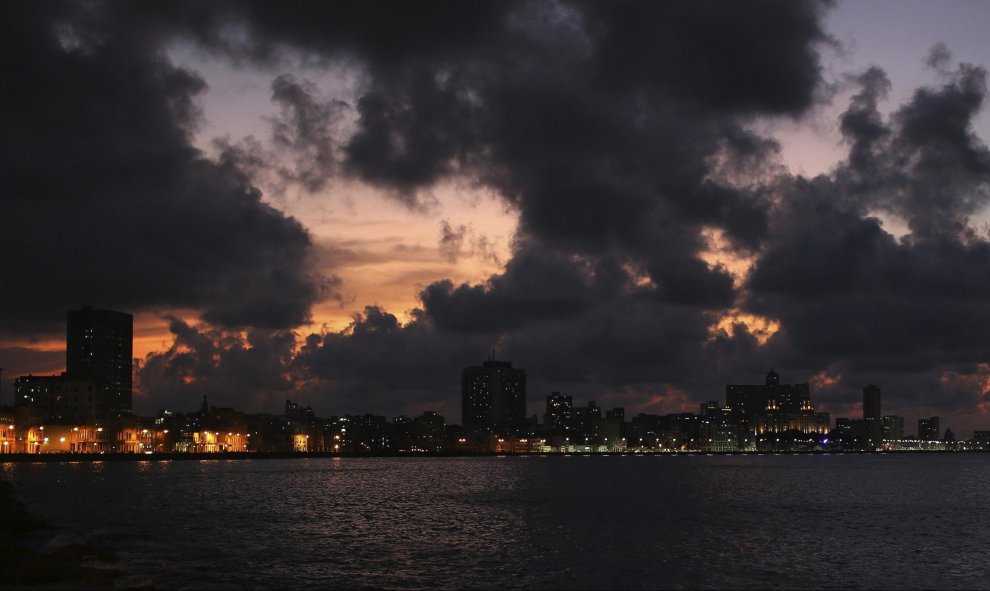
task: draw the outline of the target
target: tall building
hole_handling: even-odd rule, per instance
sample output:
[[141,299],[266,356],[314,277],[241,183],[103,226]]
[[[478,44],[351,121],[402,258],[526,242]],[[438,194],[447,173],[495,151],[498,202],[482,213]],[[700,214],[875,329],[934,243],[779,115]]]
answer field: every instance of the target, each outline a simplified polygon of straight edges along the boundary
[[869,384],[863,388],[863,419],[881,419],[881,389],[877,386],[873,384]]
[[883,425],[881,411],[881,389],[877,386],[873,384],[869,384],[863,388],[863,413],[864,429],[867,449],[875,450],[881,446],[883,441]]
[[938,416],[919,419],[917,424],[918,426],[917,439],[923,441],[938,441],[940,436],[940,421]]
[[573,397],[564,395],[559,392],[554,392],[546,398],[546,408],[544,416],[544,428],[549,432],[555,434],[563,434],[571,430],[573,418]]
[[882,417],[883,433],[883,439],[889,441],[898,441],[904,439],[904,418],[900,416],[890,415]]
[[99,394],[105,397],[110,412],[129,413],[132,408],[132,355],[133,317],[129,314],[107,310],[95,310],[88,305],[79,310],[67,311],[66,366],[66,377],[71,380],[86,379],[92,380]]
[[736,422],[732,418],[732,412],[729,406],[722,406],[716,401],[708,401],[702,403],[700,407],[700,421],[698,434],[699,438],[699,449],[706,451],[738,451],[740,447],[740,439]]
[[462,424],[466,429],[477,430],[507,429],[511,430],[520,429],[526,422],[526,380],[525,369],[513,368],[511,362],[494,360],[494,355],[481,366],[466,367],[462,373]]

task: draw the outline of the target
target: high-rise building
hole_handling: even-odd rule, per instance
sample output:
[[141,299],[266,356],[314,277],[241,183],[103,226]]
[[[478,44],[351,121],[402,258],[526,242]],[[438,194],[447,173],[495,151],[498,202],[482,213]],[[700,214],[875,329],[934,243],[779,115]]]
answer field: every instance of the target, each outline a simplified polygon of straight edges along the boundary
[[904,439],[904,418],[900,416],[890,415],[882,417],[883,433],[883,439],[889,441],[898,441]]
[[602,410],[595,401],[589,401],[586,406],[579,406],[574,408],[573,423],[573,434],[577,441],[592,444],[596,443],[600,434],[600,428],[602,420]]
[[863,413],[864,429],[867,449],[875,450],[882,445],[883,437],[883,426],[881,412],[881,389],[877,386],[873,384],[869,384],[863,388]]
[[423,414],[413,419],[412,426],[416,449],[433,452],[443,450],[445,439],[445,419],[436,412],[426,410]]
[[881,419],[881,389],[877,386],[873,384],[869,384],[863,388],[863,419]]
[[546,398],[546,408],[544,418],[544,428],[549,432],[555,434],[564,434],[571,430],[573,418],[573,397],[564,395],[559,392],[554,392]]
[[918,428],[917,439],[923,441],[938,441],[940,436],[940,421],[938,416],[933,417],[918,419]]
[[507,429],[511,430],[520,429],[526,422],[526,380],[525,369],[513,368],[511,362],[494,360],[494,354],[491,359],[484,362],[482,366],[465,367],[462,374],[462,423],[465,428],[475,430]]
[[110,412],[129,413],[132,408],[132,355],[133,317],[129,314],[107,310],[96,310],[88,305],[79,310],[71,310],[67,312],[66,375],[68,379],[87,379],[92,380],[99,394],[105,397]]

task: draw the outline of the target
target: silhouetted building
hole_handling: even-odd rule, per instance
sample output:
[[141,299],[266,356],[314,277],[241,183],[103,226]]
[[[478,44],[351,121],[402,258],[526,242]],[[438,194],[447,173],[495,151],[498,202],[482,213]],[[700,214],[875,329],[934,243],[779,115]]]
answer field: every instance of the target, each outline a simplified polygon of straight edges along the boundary
[[828,413],[816,412],[810,397],[810,388],[808,383],[792,384],[781,384],[779,374],[773,368],[766,374],[765,383],[761,385],[726,385],[726,401],[729,412],[738,432],[736,437],[741,443],[755,436],[759,440],[769,440],[767,435],[787,431],[798,431],[806,434],[810,433],[823,434],[828,433],[830,420]]
[[288,419],[303,421],[311,421],[315,419],[315,411],[309,406],[303,407],[297,403],[287,399],[285,403],[285,417]]
[[853,419],[841,417],[835,419],[835,427],[829,434],[828,438],[831,442],[830,446],[837,449],[852,450],[860,450],[864,449],[866,445],[865,426],[865,421],[858,419]]
[[415,446],[415,439],[413,425],[413,421],[404,415],[400,415],[393,418],[391,426],[390,444],[393,451],[411,451]]
[[479,366],[464,368],[462,375],[462,423],[465,428],[471,430],[491,430],[496,428],[513,430],[522,428],[526,423],[526,375],[523,369],[513,368],[511,362],[495,361],[494,356]]
[[66,372],[56,376],[23,376],[15,379],[15,406],[20,409],[32,408],[37,415],[47,422],[58,423],[105,421],[131,412],[132,369],[132,317],[128,314],[84,307],[80,310],[67,312],[66,347]]
[[810,401],[810,389],[808,383],[794,384],[780,384],[778,373],[772,369],[766,374],[765,385],[726,385],[726,401],[733,411],[745,415],[758,415],[773,410],[785,413],[793,413],[800,412],[804,403]]
[[938,441],[940,436],[940,422],[939,417],[935,416],[933,417],[918,419],[918,426],[917,439],[923,441]]
[[573,432],[571,439],[580,443],[589,444],[593,444],[598,441],[600,425],[602,418],[602,410],[595,401],[589,401],[586,406],[579,406],[574,409]]
[[110,412],[107,398],[96,386],[92,379],[70,379],[64,374],[56,376],[23,376],[15,379],[15,406],[31,406],[37,409],[46,422],[62,423],[66,422],[104,420]]
[[985,451],[990,450],[990,431],[982,430],[975,430],[969,442],[973,448]]
[[563,395],[559,392],[554,392],[546,398],[546,408],[544,418],[544,427],[547,432],[551,434],[564,434],[570,431],[572,427],[573,415],[573,397]]
[[604,419],[600,422],[599,431],[599,435],[602,444],[606,447],[608,451],[625,451],[625,447],[626,425],[624,419],[625,413],[625,409],[621,407],[617,407],[606,411]]
[[87,305],[79,310],[67,311],[66,354],[66,377],[72,380],[91,379],[98,392],[106,397],[106,403],[111,412],[130,413],[132,408],[132,355],[133,317],[129,314],[107,310],[95,310]]
[[904,439],[904,418],[900,416],[888,415],[881,418],[882,426],[882,438],[886,441],[898,441]]
[[881,419],[881,390],[877,385],[869,384],[863,388],[863,419]]
[[708,401],[701,404],[700,409],[699,440],[698,448],[704,451],[739,451],[739,439],[737,433],[736,423],[731,417],[731,408],[727,406],[723,407],[716,401]]
[[356,451],[366,453],[382,452],[388,450],[390,445],[389,426],[385,416],[368,414],[353,416],[348,416],[350,423],[346,431],[347,451]]
[[874,450],[881,447],[883,439],[883,428],[881,412],[881,390],[877,385],[869,384],[863,388],[863,416],[865,436],[865,448]]
[[427,411],[413,420],[413,432],[415,443],[415,449],[422,451],[435,452],[442,450],[445,442],[445,419],[436,412]]

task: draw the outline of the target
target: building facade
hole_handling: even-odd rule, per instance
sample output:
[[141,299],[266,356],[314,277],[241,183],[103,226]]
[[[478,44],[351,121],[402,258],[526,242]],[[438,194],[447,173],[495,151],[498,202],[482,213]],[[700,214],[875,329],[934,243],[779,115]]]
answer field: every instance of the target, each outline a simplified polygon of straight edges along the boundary
[[494,360],[494,356],[480,366],[465,368],[462,373],[462,425],[469,430],[491,430],[496,429],[515,430],[523,427],[526,422],[526,378],[525,369],[513,368],[511,362]]
[[789,431],[799,431],[806,434],[826,434],[829,430],[830,419],[828,413],[816,412],[810,396],[810,388],[808,383],[792,384],[781,384],[779,374],[772,368],[766,375],[764,385],[744,384],[731,384],[726,386],[726,408],[738,430],[738,437],[742,440],[755,436],[758,440],[767,434]]
[[110,411],[120,414],[129,414],[132,409],[132,361],[133,315],[109,310],[97,310],[85,305],[79,310],[67,311],[66,354],[66,377],[71,380],[91,380],[99,393],[103,396]]
[[867,449],[876,450],[882,447],[883,443],[883,422],[881,412],[881,389],[877,386],[873,384],[869,384],[863,388],[863,419],[864,425],[865,445]]

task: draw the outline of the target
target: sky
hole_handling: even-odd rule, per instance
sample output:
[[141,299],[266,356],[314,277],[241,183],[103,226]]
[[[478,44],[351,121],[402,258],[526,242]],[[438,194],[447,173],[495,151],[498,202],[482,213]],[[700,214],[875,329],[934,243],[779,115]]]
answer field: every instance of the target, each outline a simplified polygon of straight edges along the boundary
[[814,403],[834,417],[859,416],[864,384],[881,385],[884,414],[902,415],[911,433],[917,418],[937,415],[961,437],[990,426],[990,198],[990,122],[985,107],[990,6],[982,2],[599,2],[595,1],[353,2],[3,2],[0,168],[0,332],[1,402],[11,404],[15,376],[64,370],[64,311],[86,304],[135,314],[135,412],[195,410],[201,400],[254,412],[278,412],[288,397],[326,416],[367,411],[392,416],[434,410],[457,422],[461,370],[496,354],[527,370],[530,414],[542,414],[542,400],[553,390],[635,414],[697,411],[700,401],[723,400],[727,383],[759,383],[773,366],[785,382],[811,382]]

